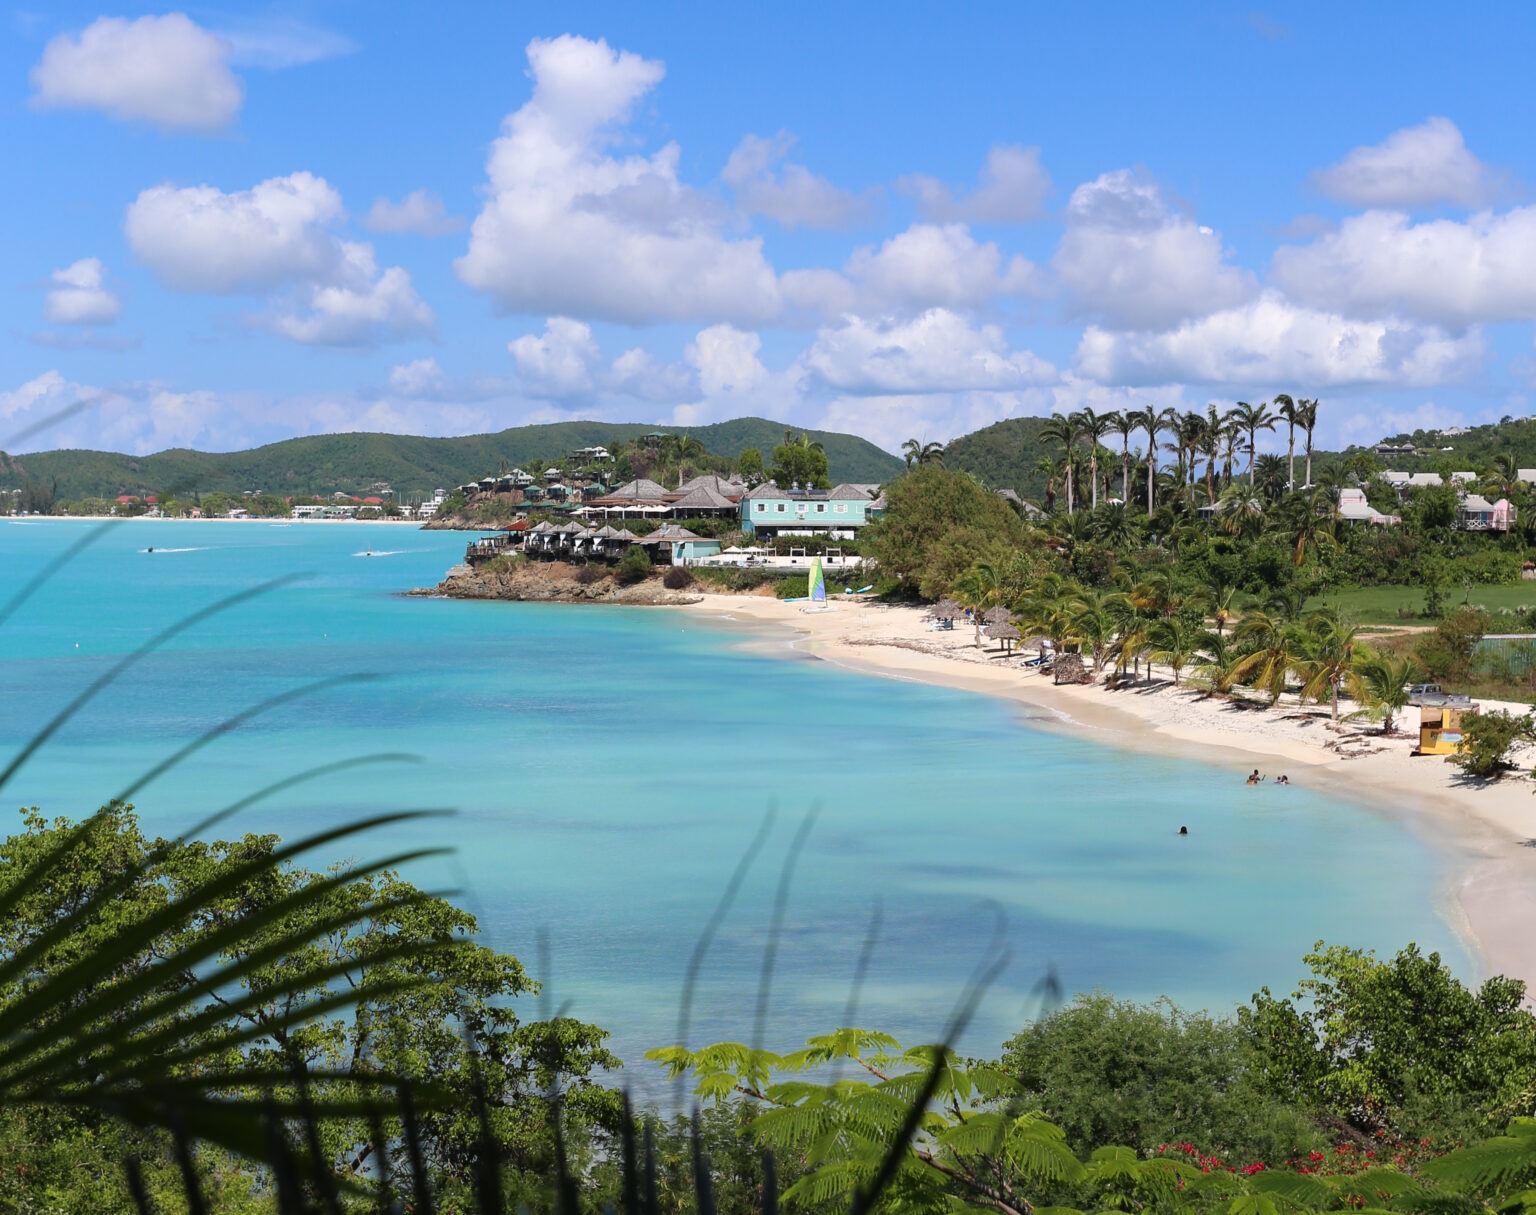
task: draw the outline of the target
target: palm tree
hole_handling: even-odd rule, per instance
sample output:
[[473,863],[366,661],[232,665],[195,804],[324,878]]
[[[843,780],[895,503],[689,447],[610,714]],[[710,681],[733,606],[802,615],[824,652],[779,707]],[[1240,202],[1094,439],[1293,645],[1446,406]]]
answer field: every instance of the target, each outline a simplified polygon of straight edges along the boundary
[[1197,479],[1197,453],[1205,440],[1206,418],[1191,410],[1179,416],[1174,429],[1179,445],[1180,484],[1187,486]]
[[1067,644],[1071,636],[1071,617],[1073,605],[1077,602],[1081,588],[1059,574],[1051,573],[1039,579],[1019,607],[1019,616],[1029,630],[1046,635],[1059,649]]
[[1209,403],[1206,417],[1203,421],[1200,437],[1200,453],[1206,457],[1206,472],[1205,477],[1207,497],[1208,502],[1214,503],[1216,499],[1214,480],[1216,462],[1220,457],[1227,431],[1227,418],[1218,411],[1215,403]]
[[1285,621],[1265,611],[1248,611],[1239,623],[1235,635],[1238,641],[1251,647],[1250,651],[1234,665],[1232,673],[1237,681],[1252,677],[1253,687],[1269,693],[1272,707],[1285,689],[1287,675],[1297,660],[1290,628]]
[[1244,656],[1234,639],[1215,633],[1206,632],[1202,640],[1203,659],[1197,667],[1197,673],[1206,683],[1207,695],[1229,695],[1238,679],[1236,668]]
[[1111,430],[1122,437],[1122,487],[1121,502],[1129,505],[1129,480],[1131,461],[1129,443],[1131,435],[1141,426],[1139,411],[1123,410],[1107,415]]
[[1111,416],[1096,414],[1093,409],[1084,407],[1076,416],[1079,436],[1087,441],[1089,452],[1089,475],[1091,487],[1091,510],[1098,507],[1098,454],[1103,438],[1114,428]]
[[1071,457],[1079,434],[1077,415],[1064,416],[1055,412],[1044,424],[1039,433],[1040,442],[1060,444],[1066,456],[1065,474],[1065,488],[1066,509],[1069,516],[1073,511],[1073,485]]
[[1323,610],[1308,617],[1302,639],[1304,656],[1299,666],[1303,681],[1302,695],[1321,702],[1324,692],[1329,695],[1332,720],[1336,722],[1339,716],[1339,692],[1342,687],[1349,687],[1354,698],[1363,702],[1365,698],[1355,666],[1358,627],[1347,623],[1335,610]]
[[992,563],[987,561],[976,561],[957,579],[951,588],[953,595],[964,606],[970,608],[975,631],[975,643],[978,650],[982,644],[982,616],[985,611],[999,603],[1003,584],[999,569]]
[[1122,595],[1085,588],[1079,591],[1076,601],[1070,607],[1071,639],[1091,653],[1093,676],[1098,676],[1111,644],[1119,632],[1119,616],[1115,608]]
[[690,436],[683,436],[678,439],[676,447],[678,460],[679,475],[679,486],[685,479],[684,473],[686,463],[691,460],[696,461],[706,454],[706,448],[700,440]]
[[1219,576],[1213,576],[1199,596],[1206,614],[1212,618],[1216,625],[1216,636],[1223,637],[1225,628],[1236,615],[1236,604],[1239,591],[1236,585]]
[[901,445],[906,467],[909,471],[920,458],[923,447],[922,443],[916,438],[910,438]]
[[1290,395],[1282,393],[1275,396],[1274,401],[1278,418],[1288,423],[1288,441],[1287,464],[1288,469],[1287,492],[1294,491],[1294,444],[1295,430],[1299,420],[1297,403]]
[[1157,463],[1156,459],[1158,448],[1157,437],[1158,433],[1176,431],[1179,415],[1175,409],[1168,407],[1160,410],[1153,406],[1149,406],[1145,409],[1137,412],[1138,427],[1146,432],[1148,441],[1147,458],[1147,511],[1149,519],[1155,510],[1155,481],[1157,473]]
[[936,441],[931,441],[924,444],[918,457],[919,462],[926,464],[931,463],[943,466],[946,448],[944,444]]
[[1047,516],[1052,512],[1057,494],[1057,483],[1058,467],[1055,461],[1048,457],[1042,457],[1035,466],[1035,473],[1046,478],[1042,498],[1042,509]]
[[1304,399],[1296,402],[1297,425],[1304,429],[1305,435],[1306,485],[1310,486],[1312,481],[1313,431],[1317,421],[1318,408],[1320,403],[1317,399]]
[[1117,550],[1128,546],[1135,538],[1135,529],[1127,507],[1123,502],[1106,504],[1093,513],[1091,523],[1094,536],[1103,544]]
[[1356,656],[1355,668],[1361,690],[1365,694],[1366,703],[1383,716],[1383,733],[1391,735],[1394,718],[1408,703],[1408,688],[1419,676],[1419,668],[1410,656],[1381,652],[1361,647]]
[[1484,477],[1492,482],[1494,490],[1499,496],[1508,497],[1517,491],[1521,483],[1515,457],[1507,452],[1494,457]]
[[1262,606],[1264,611],[1279,618],[1289,624],[1299,621],[1306,606],[1307,596],[1302,588],[1293,583],[1273,589],[1264,601]]
[[1264,516],[1264,503],[1252,489],[1235,484],[1223,492],[1218,502],[1218,523],[1222,531],[1235,536],[1249,535],[1256,531],[1262,523]]
[[1283,457],[1272,454],[1266,454],[1258,457],[1254,464],[1256,475],[1254,486],[1266,500],[1272,502],[1278,500],[1286,484],[1286,465]]
[[1309,548],[1315,552],[1337,543],[1336,534],[1337,505],[1327,490],[1316,489],[1302,501],[1294,511],[1291,530],[1294,566],[1300,569]]
[[1176,615],[1156,622],[1149,633],[1153,648],[1148,656],[1148,661],[1162,661],[1172,669],[1175,687],[1180,686],[1182,668],[1199,655],[1203,630],[1187,616]]
[[1244,402],[1238,402],[1231,415],[1237,427],[1247,434],[1248,444],[1250,488],[1255,486],[1256,433],[1260,430],[1274,431],[1277,419],[1269,410],[1267,402],[1254,406]]

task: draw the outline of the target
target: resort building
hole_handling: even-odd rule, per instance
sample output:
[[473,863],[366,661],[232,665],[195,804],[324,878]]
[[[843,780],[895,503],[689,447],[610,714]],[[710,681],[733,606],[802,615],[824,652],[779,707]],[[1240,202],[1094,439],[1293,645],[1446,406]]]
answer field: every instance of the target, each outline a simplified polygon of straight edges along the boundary
[[853,539],[861,528],[874,521],[884,504],[877,485],[845,483],[828,490],[803,489],[796,485],[785,491],[772,482],[768,482],[749,491],[740,499],[739,512],[743,531],[766,537],[782,535],[825,535],[838,539]]
[[[1398,490],[1400,497],[1406,498],[1408,492],[1415,489],[1434,488],[1442,486],[1445,482],[1440,473],[1431,472],[1409,473],[1401,471],[1388,470],[1377,475]],[[1472,471],[1457,471],[1450,474],[1451,483],[1461,486],[1473,483],[1478,480],[1478,475]]]
[[1465,531],[1486,531],[1507,532],[1516,519],[1516,508],[1505,498],[1491,503],[1481,495],[1469,493],[1462,497],[1457,510],[1456,528]]
[[1393,525],[1401,522],[1401,516],[1383,514],[1369,505],[1364,490],[1356,488],[1345,488],[1340,491],[1338,507],[1338,517],[1343,521],[1353,523],[1366,523],[1376,525]]
[[721,543],[719,539],[701,537],[683,527],[673,524],[665,524],[646,536],[640,538],[637,542],[651,550],[653,564],[664,564],[681,565],[690,564],[703,558],[717,556],[721,550]]

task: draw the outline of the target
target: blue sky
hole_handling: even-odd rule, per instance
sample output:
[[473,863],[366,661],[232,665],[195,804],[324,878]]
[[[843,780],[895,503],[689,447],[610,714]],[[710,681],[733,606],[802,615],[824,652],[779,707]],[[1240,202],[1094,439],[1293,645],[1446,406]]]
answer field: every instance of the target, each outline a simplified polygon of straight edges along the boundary
[[[0,299],[0,446],[231,449],[298,434],[361,429],[449,435],[580,416],[686,425],[750,413],[863,434],[892,449],[908,437],[943,440],[1010,415],[1266,399],[1278,392],[1321,398],[1320,442],[1371,441],[1394,431],[1536,411],[1536,250],[1528,5],[1295,5],[1263,11],[1220,5],[722,6],[459,3],[437,6],[355,1],[112,11],[67,3],[10,12],[0,59],[1,260],[10,280]],[[83,399],[90,407],[17,441],[38,420]]]

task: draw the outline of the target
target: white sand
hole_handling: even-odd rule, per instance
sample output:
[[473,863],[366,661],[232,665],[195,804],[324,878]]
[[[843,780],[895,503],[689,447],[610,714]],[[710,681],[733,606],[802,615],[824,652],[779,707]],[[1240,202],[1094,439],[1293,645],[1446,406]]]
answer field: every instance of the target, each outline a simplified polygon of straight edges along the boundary
[[[1525,980],[1536,1008],[1536,785],[1523,775],[1484,785],[1459,783],[1460,771],[1440,757],[1411,757],[1417,735],[1417,710],[1407,710],[1388,739],[1374,722],[1332,724],[1326,707],[1245,708],[1170,684],[1162,667],[1158,682],[1110,692],[1101,685],[1054,686],[1050,678],[1021,668],[1019,655],[1003,659],[995,649],[976,649],[973,627],[960,621],[952,631],[930,632],[921,609],[842,599],[818,614],[766,597],[711,594],[683,610],[756,624],[782,625],[804,635],[795,648],[859,671],[1001,696],[1048,711],[1062,729],[1094,732],[1107,744],[1232,764],[1235,783],[1253,768],[1383,810],[1405,822],[1450,860],[1454,879],[1436,895],[1441,910],[1479,955],[1485,970]],[[1528,770],[1533,755],[1515,756]]]

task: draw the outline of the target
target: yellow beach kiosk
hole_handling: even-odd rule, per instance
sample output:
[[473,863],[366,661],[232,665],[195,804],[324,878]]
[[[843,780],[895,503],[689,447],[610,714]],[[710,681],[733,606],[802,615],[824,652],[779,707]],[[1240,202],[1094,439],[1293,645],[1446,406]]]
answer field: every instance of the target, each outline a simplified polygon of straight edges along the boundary
[[1430,707],[1426,706],[1420,708],[1420,724],[1418,754],[1431,755],[1448,755],[1457,753],[1461,748],[1463,737],[1461,720],[1463,712],[1469,712],[1473,710],[1447,706]]

